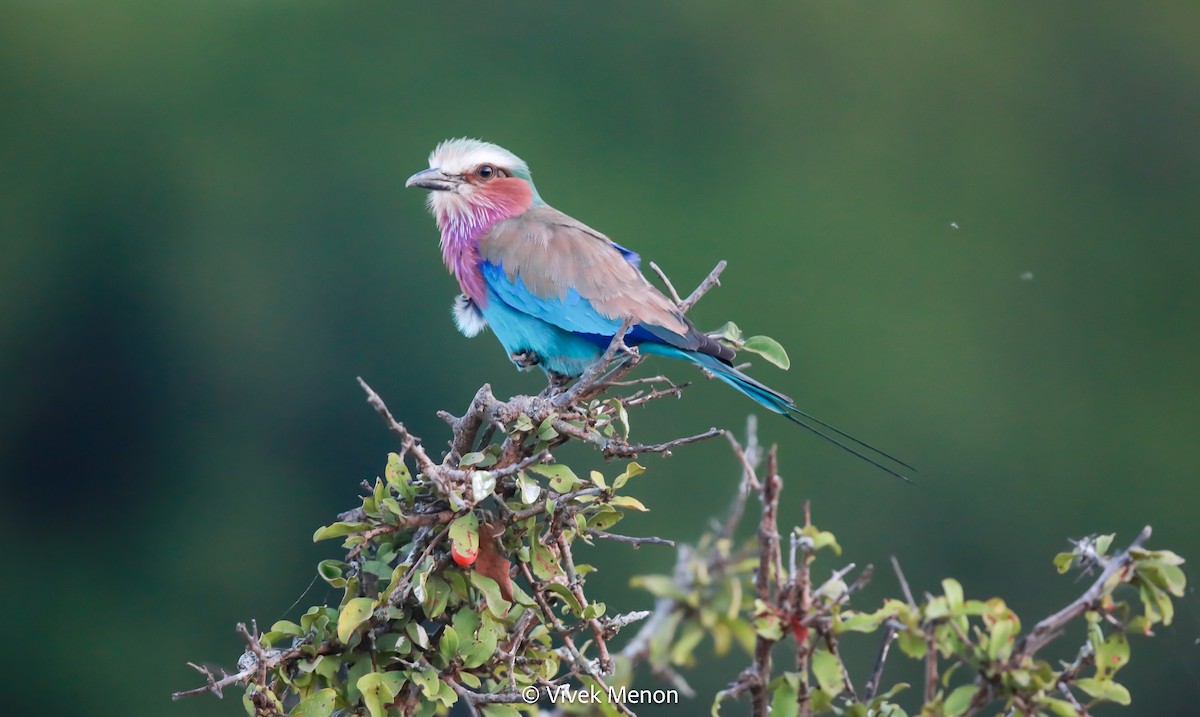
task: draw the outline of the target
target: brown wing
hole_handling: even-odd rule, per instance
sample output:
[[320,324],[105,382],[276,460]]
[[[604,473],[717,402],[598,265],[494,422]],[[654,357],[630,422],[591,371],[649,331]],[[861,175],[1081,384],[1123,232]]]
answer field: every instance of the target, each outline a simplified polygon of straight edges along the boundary
[[698,332],[672,301],[655,288],[607,237],[563,213],[547,206],[533,207],[519,216],[498,223],[480,240],[479,253],[481,259],[503,267],[509,281],[521,280],[528,291],[542,299],[563,299],[572,288],[598,312],[607,318],[618,320],[631,316],[647,331],[663,342],[686,350],[703,352],[728,362],[733,356],[732,350]]

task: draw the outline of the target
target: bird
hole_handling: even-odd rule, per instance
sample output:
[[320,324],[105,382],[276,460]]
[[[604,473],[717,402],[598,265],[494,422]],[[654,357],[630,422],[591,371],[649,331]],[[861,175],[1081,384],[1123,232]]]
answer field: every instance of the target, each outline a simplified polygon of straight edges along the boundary
[[[734,349],[716,338],[699,331],[675,303],[643,277],[638,254],[544,202],[535,186],[527,163],[513,153],[491,142],[459,137],[440,142],[428,156],[429,167],[408,177],[405,186],[430,190],[426,201],[439,229],[442,259],[462,291],[452,302],[452,314],[458,330],[469,339],[490,328],[518,369],[541,368],[554,386],[562,386],[599,362],[621,328],[629,326],[621,341],[643,354],[653,354],[691,362],[774,413],[778,413],[836,446],[907,482],[909,478],[883,459],[912,471],[909,465],[800,410],[792,399],[733,367]],[[838,440],[817,425],[848,441]]]

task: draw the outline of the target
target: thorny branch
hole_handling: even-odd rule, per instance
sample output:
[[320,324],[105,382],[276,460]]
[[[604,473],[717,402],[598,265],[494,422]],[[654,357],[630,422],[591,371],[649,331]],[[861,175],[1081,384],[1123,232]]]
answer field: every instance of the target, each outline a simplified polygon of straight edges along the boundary
[[[715,584],[746,584],[753,596],[743,601],[740,586],[730,608],[755,625],[750,665],[718,695],[717,701],[749,696],[753,717],[768,716],[782,695],[795,700],[791,713],[806,716],[827,711],[835,697],[844,706],[878,702],[890,649],[897,641],[908,652],[914,639],[925,647],[924,714],[942,714],[938,630],[948,624],[956,638],[970,649],[972,637],[957,623],[927,616],[933,595],[918,604],[896,558],[891,559],[910,619],[903,622],[895,611],[879,619],[883,632],[871,673],[859,693],[841,655],[839,623],[851,615],[846,602],[872,577],[869,564],[847,585],[854,563],[833,571],[825,582],[814,583],[812,565],[821,540],[805,503],[803,526],[787,533],[787,564],[778,523],[782,483],[775,446],[764,452],[751,415],[744,444],[719,428],[654,444],[629,443],[627,410],[664,397],[679,397],[683,388],[662,376],[627,379],[642,357],[621,340],[633,322],[627,319],[600,359],[574,386],[562,391],[498,400],[487,383],[479,388],[462,416],[439,412],[452,431],[445,456],[438,463],[361,377],[368,401],[400,444],[400,462],[411,455],[418,471],[414,484],[422,491],[416,500],[396,508],[386,522],[373,522],[364,506],[337,516],[353,531],[345,561],[356,580],[368,561],[380,562],[379,541],[407,540],[386,599],[365,621],[363,635],[372,650],[396,611],[420,610],[427,577],[453,567],[447,552],[453,522],[470,513],[479,514],[481,540],[496,554],[490,567],[476,566],[476,573],[527,591],[529,609],[515,619],[487,664],[470,668],[459,662],[432,664],[428,652],[396,663],[404,669],[434,671],[473,716],[490,704],[520,704],[526,701],[515,677],[519,669],[536,671],[550,658],[562,671],[535,677],[532,685],[544,695],[573,681],[590,680],[603,687],[629,676],[617,671],[645,663],[687,697],[696,694],[672,662],[661,657],[664,634],[669,642],[681,619],[694,619]],[[581,608],[593,606],[586,593],[586,572],[574,562],[573,538],[610,540],[638,548],[644,545],[676,546],[670,539],[622,535],[586,522],[582,506],[612,499],[613,489],[584,480],[523,504],[511,502],[526,471],[552,467],[555,449],[571,440],[591,445],[606,459],[670,454],[674,448],[726,435],[742,474],[727,515],[700,544],[678,546],[671,593],[658,597],[652,611],[571,613],[563,607],[565,595]],[[303,663],[311,670],[319,658],[341,656],[363,645],[331,638],[320,642],[299,637],[286,649],[267,648],[256,626],[236,626],[247,647],[233,672],[187,663],[206,680],[203,686],[175,693],[173,700],[243,685],[258,715],[280,715],[280,700]],[[1115,584],[1129,581],[1142,546],[1151,534],[1148,526],[1126,550],[1101,562],[1102,573],[1078,599],[1035,625],[1000,661],[972,660],[954,650],[946,653],[957,663],[971,662],[976,670],[969,702],[958,714],[973,715],[1003,695],[999,674],[1028,667],[1042,648],[1062,635],[1065,626],[1106,601]],[[537,525],[523,541],[540,547],[559,573],[549,576],[483,527]],[[1053,690],[1082,717],[1088,710],[1069,689],[1093,657],[1083,649],[1073,665],[1059,674]],[[685,300],[653,263],[681,313],[719,283],[723,260]],[[735,541],[752,493],[761,505],[754,545],[737,549]],[[1009,694],[1012,714],[1040,708],[1034,697]],[[609,645],[620,630],[638,621],[642,625],[621,650]],[[786,646],[793,651],[794,670],[778,674],[774,658]],[[391,706],[408,716],[420,695],[411,689]],[[473,492],[483,473],[495,486],[485,497]],[[534,650],[547,632],[554,637],[550,652]],[[634,393],[604,400],[604,393],[629,388]],[[817,672],[818,662],[834,660],[834,671]],[[477,463],[483,449],[492,451],[485,469]],[[757,566],[747,583],[745,570],[750,562]],[[621,714],[634,715],[627,705],[615,704]],[[479,678],[495,679],[486,692]],[[448,621],[427,625],[434,632]],[[357,596],[373,594],[360,587]]]
[[[357,379],[368,401],[400,444],[400,461],[411,455],[421,478],[436,487],[436,496],[468,495],[476,467],[459,465],[483,433],[485,442],[495,432],[504,435],[496,461],[486,469],[500,491],[512,491],[512,479],[531,467],[553,462],[553,449],[572,439],[594,445],[606,459],[633,458],[643,454],[670,455],[675,448],[723,435],[719,428],[654,444],[631,443],[611,427],[627,409],[664,397],[679,397],[683,388],[660,376],[629,381],[623,380],[642,358],[621,339],[635,321],[629,318],[598,361],[571,388],[557,393],[498,400],[486,384],[479,389],[461,418],[442,411],[438,414],[452,429],[449,449],[440,463],[435,461],[416,436],[396,419],[377,392],[361,378]],[[372,543],[385,535],[415,530],[407,569],[388,599],[396,607],[412,603],[416,573],[448,536],[447,526],[474,503],[465,497],[465,507],[439,500],[421,502],[394,516],[389,522],[361,531],[359,542],[347,553],[347,563],[356,566]],[[537,579],[526,562],[517,562],[517,575],[524,578],[532,597],[562,643],[572,676],[586,675],[603,686],[616,667],[606,643],[622,628],[650,613],[629,613],[583,620],[591,635],[590,647],[579,647],[573,640],[579,626],[566,624],[551,605],[557,600],[546,582]],[[216,675],[209,668],[189,663],[205,677],[205,686],[174,693],[174,700],[207,692],[220,696],[229,686],[252,684],[263,694],[271,690],[268,674],[280,669],[290,673],[300,659],[338,653],[348,648],[336,640],[323,643],[315,652],[310,645],[299,644],[286,650],[263,648],[257,632],[238,625],[248,647],[236,672]],[[587,487],[558,494],[548,490],[547,499],[515,512],[497,500],[496,506],[510,523],[546,515],[546,534],[540,538],[554,545],[575,599],[587,606],[583,576],[576,572],[571,545],[562,532],[573,524],[575,498],[600,497],[601,489]],[[455,679],[446,680],[473,713],[480,704],[524,702],[510,676],[509,692],[479,693]],[[674,545],[673,541],[655,537],[631,537],[593,528],[586,534],[632,545]],[[717,283],[723,261],[680,307],[684,312]],[[531,433],[511,429],[520,418],[536,428],[548,424],[555,436],[547,441],[533,441]],[[524,620],[508,648],[510,666],[518,663],[518,644],[527,639],[533,621]],[[633,394],[601,403],[594,400],[609,389],[636,388]],[[337,516],[346,523],[362,523],[368,516],[361,507]],[[372,630],[388,621],[385,610],[367,620]],[[594,649],[599,657],[593,662],[583,650]],[[617,705],[624,714],[634,714],[625,705]],[[264,713],[275,708],[264,702]]]

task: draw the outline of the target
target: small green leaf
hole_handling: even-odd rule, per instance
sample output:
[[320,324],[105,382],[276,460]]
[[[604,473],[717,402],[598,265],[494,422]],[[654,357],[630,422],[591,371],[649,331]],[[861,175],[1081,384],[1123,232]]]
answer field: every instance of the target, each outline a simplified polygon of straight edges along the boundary
[[438,641],[438,650],[447,661],[453,660],[458,652],[460,644],[459,636],[453,626],[447,625],[443,629]]
[[314,532],[313,539],[314,542],[366,531],[371,527],[368,523],[360,522],[336,522],[330,525],[321,527]]
[[592,470],[590,473],[590,480],[594,485],[602,490],[607,490],[608,486],[602,473],[598,471]]
[[582,482],[568,466],[560,464],[530,466],[529,470],[549,479],[551,489],[559,493],[567,493]]
[[775,340],[767,336],[758,335],[750,337],[744,341],[742,348],[760,355],[773,364],[785,370],[790,369],[790,359],[785,349]]
[[371,617],[375,606],[374,600],[366,597],[359,597],[351,600],[343,607],[339,616],[337,632],[339,641],[345,644],[358,627]]
[[554,593],[564,600],[569,607],[571,613],[577,616],[581,615],[583,611],[583,606],[575,594],[563,584],[556,582],[551,582],[545,586],[547,591]]
[[772,693],[770,711],[771,717],[796,717],[799,712],[798,696],[799,676],[795,673],[786,673],[774,682],[775,684]]
[[1130,705],[1131,697],[1127,689],[1123,686],[1110,680],[1103,680],[1091,678],[1083,678],[1075,681],[1074,685],[1093,698],[1111,701],[1124,706]]
[[292,717],[331,717],[336,697],[336,691],[330,687],[313,693],[296,704],[288,714]]
[[517,483],[521,502],[526,505],[534,505],[540,496],[542,488],[534,479],[530,478],[523,472],[518,474]]
[[609,500],[609,505],[617,507],[628,508],[644,512],[647,512],[649,509],[637,499],[630,496],[615,496]]
[[472,498],[474,502],[478,503],[489,497],[494,491],[496,484],[496,479],[494,474],[489,471],[479,470],[471,473],[471,480]]
[[1076,554],[1072,552],[1060,552],[1054,557],[1053,562],[1054,565],[1060,574],[1066,573],[1071,567],[1075,559]]
[[952,578],[942,580],[943,591],[947,599],[949,609],[952,613],[956,613],[962,609],[964,602],[964,595],[962,586],[958,581]]
[[1042,707],[1049,707],[1053,714],[1059,717],[1078,717],[1079,713],[1071,703],[1065,700],[1048,697],[1042,697],[1040,701]]
[[451,522],[449,528],[449,536],[451,540],[453,551],[464,559],[467,565],[474,561],[479,551],[479,537],[478,520],[474,512],[468,512]]
[[349,566],[342,561],[329,559],[321,561],[318,565],[318,572],[319,576],[333,587],[343,587],[347,584],[344,575],[344,570]]
[[470,452],[464,455],[463,455],[459,462],[459,467],[464,469],[478,464],[484,460],[485,455],[481,452]]
[[812,654],[811,669],[821,689],[833,697],[843,692],[844,686],[841,675],[841,668],[837,657],[827,650],[817,649]]
[[613,489],[618,490],[624,486],[629,479],[645,472],[645,468],[636,462],[630,462],[624,472],[616,477],[613,482]]
[[471,584],[483,594],[489,613],[498,618],[503,618],[511,607],[511,603],[504,599],[500,592],[499,586],[494,579],[483,575],[476,571],[471,571],[470,576]]
[[754,630],[759,636],[769,640],[778,640],[782,639],[783,633],[783,628],[779,617],[773,614],[765,614],[755,619],[753,623]]
[[1128,640],[1124,632],[1114,632],[1101,642],[1095,646],[1095,658],[1097,677],[1104,679],[1109,678],[1128,662],[1130,657],[1130,649]]
[[372,717],[386,717],[387,708],[395,699],[403,687],[406,680],[404,673],[398,672],[370,672],[357,679],[356,687],[361,694],[362,700]]
[[708,335],[736,348],[740,347],[742,343],[742,333],[739,327],[733,322],[726,322],[724,325],[715,331],[707,333]]
[[424,697],[428,699],[434,698],[440,690],[440,681],[436,673],[431,669],[425,668],[411,672],[412,682],[419,687]]
[[559,434],[552,426],[553,421],[557,414],[552,413],[544,419],[538,427],[537,432],[537,437],[540,442],[548,442],[558,437]]
[[946,717],[957,717],[965,713],[969,707],[974,696],[978,691],[978,687],[974,685],[963,685],[951,692],[944,702],[943,710]]

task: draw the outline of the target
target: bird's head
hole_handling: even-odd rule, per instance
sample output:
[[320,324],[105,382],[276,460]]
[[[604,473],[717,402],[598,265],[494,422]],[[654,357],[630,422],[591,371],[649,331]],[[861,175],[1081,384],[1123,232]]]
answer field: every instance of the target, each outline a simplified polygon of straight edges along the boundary
[[496,219],[521,213],[533,205],[542,203],[533,184],[527,164],[513,153],[497,145],[474,139],[463,138],[442,141],[429,156],[430,168],[416,173],[406,180],[406,187],[419,187],[431,190],[427,202],[440,223],[450,218],[471,216],[478,218],[481,214],[494,215]]

